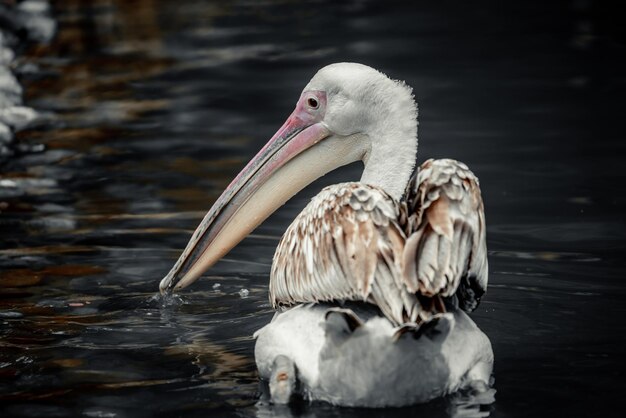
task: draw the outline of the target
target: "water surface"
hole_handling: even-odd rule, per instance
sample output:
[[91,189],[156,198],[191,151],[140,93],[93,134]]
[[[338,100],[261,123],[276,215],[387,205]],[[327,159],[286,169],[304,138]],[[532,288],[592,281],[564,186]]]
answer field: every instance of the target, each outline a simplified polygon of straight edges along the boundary
[[[30,48],[19,60],[28,105],[54,115],[53,122],[19,135],[24,144],[45,144],[46,152],[22,154],[2,166],[0,191],[0,410],[3,416],[88,416],[92,417],[181,416],[477,416],[621,416],[626,332],[624,271],[626,188],[623,101],[626,90],[626,42],[616,14],[583,1],[498,3],[482,1],[469,6],[463,2],[344,2],[152,0],[67,0],[54,5],[60,31],[51,46]],[[168,271],[202,216],[222,190],[289,115],[301,90],[318,67],[337,61],[361,61],[413,86],[420,107],[419,158],[450,157],[465,161],[480,178],[486,205],[491,274],[488,293],[473,318],[492,341],[495,354],[495,404],[467,406],[465,395],[401,410],[362,411],[314,405],[295,410],[275,409],[259,401],[252,333],[270,320],[273,313],[266,296],[272,254],[285,227],[323,185],[359,178],[358,164],[336,171],[299,194],[187,291],[167,301],[154,298],[160,278]]]

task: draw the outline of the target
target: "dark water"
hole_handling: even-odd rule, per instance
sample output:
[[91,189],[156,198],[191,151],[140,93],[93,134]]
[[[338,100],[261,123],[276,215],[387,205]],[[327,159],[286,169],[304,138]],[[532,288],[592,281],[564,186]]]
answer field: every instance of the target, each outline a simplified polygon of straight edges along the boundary
[[301,89],[319,66],[338,61],[359,61],[373,66],[413,85],[420,105],[420,159],[446,156],[463,160],[479,175],[486,204],[491,270],[489,292],[473,318],[491,339],[495,354],[496,403],[479,408],[485,416],[622,416],[625,332],[625,221],[626,198],[624,100],[626,89],[626,37],[617,10],[603,9],[586,1],[509,3],[421,2],[417,5],[367,1],[340,2],[153,0],[69,0],[55,3],[60,32],[51,46],[31,48],[22,59],[27,104],[55,115],[54,123],[20,134],[22,143],[45,144],[46,152],[21,155],[3,166],[0,181],[0,410],[2,416],[86,416],[90,417],[191,416],[467,416],[477,412],[455,397],[408,409],[363,411],[316,405],[289,412],[258,402],[252,333],[271,319],[272,311],[267,301],[268,274],[273,251],[283,230],[321,185],[359,178],[358,165],[337,171],[298,195],[186,292],[166,303],[153,297],[161,279],[214,199],[291,111]]

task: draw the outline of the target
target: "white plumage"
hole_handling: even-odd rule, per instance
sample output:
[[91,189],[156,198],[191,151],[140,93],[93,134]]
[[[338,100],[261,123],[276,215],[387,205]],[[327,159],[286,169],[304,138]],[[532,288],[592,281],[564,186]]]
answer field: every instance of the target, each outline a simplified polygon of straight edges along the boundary
[[[493,357],[490,341],[463,311],[437,316],[436,323],[416,337],[417,332],[398,333],[398,328],[371,310],[354,308],[360,315],[354,319],[352,311],[318,305],[300,305],[281,313],[277,313],[271,323],[256,332],[255,357],[260,376],[269,382],[275,401],[289,401],[292,395],[298,394],[311,401],[325,401],[336,405],[368,407],[402,406],[424,402],[456,391],[467,386],[487,388],[492,371]],[[351,329],[359,319],[364,322]],[[294,377],[300,385],[288,379]]]

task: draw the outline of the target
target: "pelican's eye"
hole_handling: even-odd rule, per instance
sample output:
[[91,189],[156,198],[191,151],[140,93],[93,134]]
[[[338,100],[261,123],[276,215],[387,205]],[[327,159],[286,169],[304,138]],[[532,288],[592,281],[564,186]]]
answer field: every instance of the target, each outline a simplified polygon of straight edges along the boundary
[[310,97],[307,99],[307,103],[309,107],[313,109],[317,109],[319,107],[319,103],[317,99],[314,97]]

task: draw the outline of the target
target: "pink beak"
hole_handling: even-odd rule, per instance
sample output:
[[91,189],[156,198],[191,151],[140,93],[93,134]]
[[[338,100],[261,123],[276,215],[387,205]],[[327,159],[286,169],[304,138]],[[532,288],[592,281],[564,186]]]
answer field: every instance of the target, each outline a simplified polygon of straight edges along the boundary
[[[227,253],[288,199],[316,178],[336,167],[345,164],[335,161],[322,162],[316,161],[324,156],[312,154],[304,157],[305,152],[332,134],[322,121],[326,107],[326,96],[324,92],[315,91],[303,93],[294,111],[283,125],[260,151],[235,178],[213,205],[193,234],[185,249],[171,270],[161,281],[160,288],[162,293],[185,288],[196,280],[209,268]],[[313,109],[307,104],[312,94],[315,98],[319,106]],[[313,165],[313,173],[302,172]]]

